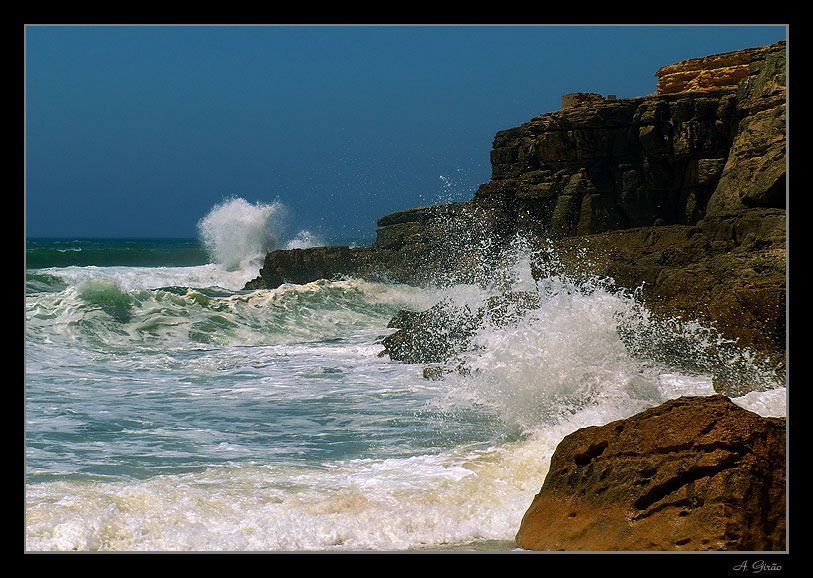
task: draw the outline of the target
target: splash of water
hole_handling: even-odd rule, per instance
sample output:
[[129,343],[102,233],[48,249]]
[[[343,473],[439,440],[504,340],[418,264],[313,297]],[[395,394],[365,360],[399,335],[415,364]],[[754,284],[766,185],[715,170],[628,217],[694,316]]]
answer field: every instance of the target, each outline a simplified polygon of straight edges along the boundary
[[267,253],[278,246],[280,233],[287,211],[283,204],[278,201],[270,204],[260,203],[252,204],[241,198],[232,197],[213,207],[209,213],[198,222],[199,235],[212,260],[228,271],[233,271],[249,267],[256,267]]
[[301,230],[295,237],[287,242],[285,246],[286,249],[301,249],[305,248],[323,246],[324,244],[323,240],[308,230]]
[[711,395],[713,381],[723,376],[761,391],[782,387],[773,366],[698,322],[655,316],[645,306],[638,291],[617,289],[612,280],[593,277],[574,279],[562,272],[556,253],[518,236],[503,256],[498,274],[490,274],[478,291],[460,292],[461,286],[443,291],[443,298],[464,315],[489,307],[486,299],[494,295],[529,294],[538,300],[534,306],[518,310],[510,323],[490,322],[487,314],[477,321],[478,327],[461,351],[444,365],[446,392],[441,404],[461,404],[487,408],[507,423],[526,431],[581,420],[586,424],[622,418],[672,397],[676,393],[665,377],[675,373],[697,386],[679,394]]

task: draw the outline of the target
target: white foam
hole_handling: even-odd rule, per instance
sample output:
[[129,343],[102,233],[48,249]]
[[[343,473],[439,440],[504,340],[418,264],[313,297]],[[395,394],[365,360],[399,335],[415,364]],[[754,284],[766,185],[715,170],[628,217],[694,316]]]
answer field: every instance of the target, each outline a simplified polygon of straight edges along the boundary
[[39,484],[28,493],[27,546],[30,550],[268,550],[398,550],[439,547],[482,540],[511,541],[522,515],[541,482],[548,464],[544,454],[550,450],[544,441],[535,440],[509,447],[476,451],[462,451],[400,459],[352,460],[319,467],[277,466],[254,468],[215,468],[196,474],[157,477],[137,482]]

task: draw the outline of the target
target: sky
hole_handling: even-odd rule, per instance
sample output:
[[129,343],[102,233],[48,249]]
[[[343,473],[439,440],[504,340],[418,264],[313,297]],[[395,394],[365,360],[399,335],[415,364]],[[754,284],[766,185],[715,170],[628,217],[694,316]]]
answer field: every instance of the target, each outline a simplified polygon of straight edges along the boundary
[[27,237],[197,237],[197,223],[215,206],[232,197],[265,204],[279,202],[286,206],[290,231],[306,229],[323,239],[372,239],[379,217],[417,206],[470,199],[478,187],[491,179],[490,152],[495,133],[560,108],[563,93],[593,92],[625,98],[655,93],[658,68],[686,59],[789,40],[787,25],[718,26],[364,25],[216,26],[25,26],[25,229]]

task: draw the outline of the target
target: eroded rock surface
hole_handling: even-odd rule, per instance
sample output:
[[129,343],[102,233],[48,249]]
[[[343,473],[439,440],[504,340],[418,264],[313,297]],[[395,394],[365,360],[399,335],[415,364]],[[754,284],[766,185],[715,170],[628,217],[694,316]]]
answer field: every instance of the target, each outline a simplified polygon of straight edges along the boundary
[[743,409],[722,396],[678,398],[629,418],[602,426],[580,429],[564,438],[555,450],[545,482],[524,517],[517,535],[517,545],[523,549],[600,551],[615,550],[727,550],[780,551],[785,549],[785,419],[764,418]]

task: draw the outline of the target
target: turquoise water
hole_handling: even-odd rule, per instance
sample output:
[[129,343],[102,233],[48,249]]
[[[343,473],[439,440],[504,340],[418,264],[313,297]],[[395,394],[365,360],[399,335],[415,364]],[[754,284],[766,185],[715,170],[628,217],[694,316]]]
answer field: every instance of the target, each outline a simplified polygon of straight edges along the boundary
[[[243,291],[244,282],[256,276],[265,244],[243,243],[242,257],[194,240],[94,240],[31,241],[27,246],[25,374],[26,464],[26,549],[31,550],[221,551],[509,549],[521,518],[544,479],[551,454],[562,437],[579,427],[606,423],[680,395],[713,393],[710,377],[631,357],[618,335],[619,319],[647,321],[632,297],[555,278],[532,282],[521,253],[515,263],[515,288],[540,288],[541,305],[508,327],[481,327],[465,360],[472,372],[434,381],[423,379],[422,366],[403,365],[379,355],[390,318],[401,308],[423,310],[444,298],[475,307],[496,291],[488,287],[419,288],[349,279],[324,280],[301,286],[285,285],[273,290]],[[776,387],[734,401],[764,415],[784,415],[785,389]],[[228,266],[212,256],[227,255]]]

